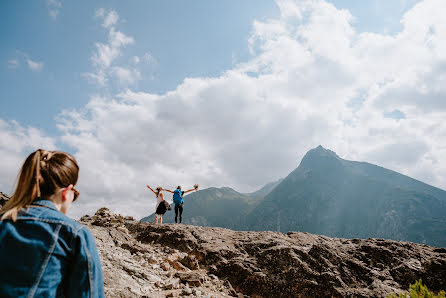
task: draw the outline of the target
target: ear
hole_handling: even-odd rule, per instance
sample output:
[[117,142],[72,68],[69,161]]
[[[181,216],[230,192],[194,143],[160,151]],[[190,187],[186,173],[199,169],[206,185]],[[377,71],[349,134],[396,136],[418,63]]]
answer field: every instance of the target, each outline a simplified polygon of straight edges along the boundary
[[67,187],[63,189],[61,195],[61,197],[62,201],[66,201],[66,194],[69,189],[68,187]]
[[66,201],[67,197],[66,198],[67,192],[67,191],[71,190],[73,187],[73,186],[71,183],[69,186],[64,188],[62,192],[61,197],[62,201]]

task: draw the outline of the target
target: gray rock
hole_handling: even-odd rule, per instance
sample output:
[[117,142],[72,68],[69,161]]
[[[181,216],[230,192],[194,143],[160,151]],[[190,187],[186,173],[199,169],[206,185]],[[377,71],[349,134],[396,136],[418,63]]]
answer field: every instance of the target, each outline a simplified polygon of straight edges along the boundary
[[192,289],[188,287],[187,287],[183,289],[182,294],[185,295],[191,295],[192,293]]
[[[382,297],[397,291],[407,290],[409,285],[420,278],[435,292],[446,288],[446,249],[411,243],[377,239],[341,239],[296,232],[284,234],[276,232],[238,232],[225,229],[171,224],[155,225],[126,220],[123,216],[111,214],[106,208],[101,208],[94,216],[82,218],[95,237],[103,267],[106,296],[111,297],[160,297],[186,295],[213,297]],[[166,272],[161,267],[169,266]]]
[[[139,223],[128,223],[127,228],[141,243],[152,243],[177,249],[186,253],[197,260],[199,267],[218,277],[229,281],[235,291],[229,294],[241,293],[248,296],[271,297],[318,296],[355,296],[380,297],[388,295],[395,291],[407,290],[409,285],[420,278],[435,292],[446,288],[446,253],[441,249],[418,244],[380,239],[353,239],[331,238],[322,236],[296,232],[285,234],[274,232],[239,232],[226,229],[181,225],[155,225]],[[183,282],[186,278],[177,274]]]

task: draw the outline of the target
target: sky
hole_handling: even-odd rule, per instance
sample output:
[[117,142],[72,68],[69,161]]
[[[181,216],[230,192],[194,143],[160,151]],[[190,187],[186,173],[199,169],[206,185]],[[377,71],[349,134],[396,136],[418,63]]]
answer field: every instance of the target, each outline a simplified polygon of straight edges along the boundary
[[334,0],[154,1],[7,1],[0,4],[0,191],[12,194],[20,167],[27,155],[39,148],[68,151],[75,156],[80,166],[79,188],[82,197],[71,207],[69,215],[76,218],[105,206],[116,212],[141,218],[153,212],[156,200],[144,185],[187,188],[198,182],[202,188],[229,186],[240,192],[252,192],[270,182],[286,177],[298,164],[308,150],[321,145],[346,159],[370,162],[399,172],[446,190],[446,123],[446,20],[443,16],[446,6],[445,0],[381,0],[359,1]]

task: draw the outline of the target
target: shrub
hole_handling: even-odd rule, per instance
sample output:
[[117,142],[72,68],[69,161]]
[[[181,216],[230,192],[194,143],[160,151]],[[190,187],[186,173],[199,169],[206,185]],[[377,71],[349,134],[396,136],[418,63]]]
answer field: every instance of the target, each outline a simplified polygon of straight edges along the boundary
[[406,292],[397,294],[398,293],[394,293],[386,298],[408,298],[406,297],[415,298],[446,298],[445,293],[444,291],[440,291],[437,296],[427,288],[428,287],[422,284],[422,280],[421,279],[409,286],[409,293]]

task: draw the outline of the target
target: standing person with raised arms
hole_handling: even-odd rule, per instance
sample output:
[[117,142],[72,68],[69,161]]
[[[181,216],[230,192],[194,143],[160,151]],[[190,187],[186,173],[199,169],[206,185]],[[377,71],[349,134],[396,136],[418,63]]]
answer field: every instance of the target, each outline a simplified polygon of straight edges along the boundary
[[72,155],[59,151],[47,151],[39,149],[28,156],[21,168],[15,192],[0,211],[0,297],[104,297],[103,279],[100,260],[94,238],[91,233],[86,227],[65,215],[75,200],[79,197],[79,192],[74,187],[78,179],[79,168],[76,161]]
[[164,200],[163,195],[161,191],[164,190],[159,185],[156,189],[156,191],[152,189],[149,185],[146,185],[155,195],[157,199],[157,203],[155,209],[155,223],[159,222],[158,223],[162,224],[162,217],[165,213],[167,210],[171,210],[171,208],[169,204]]
[[199,185],[195,183],[194,188],[186,191],[181,191],[181,186],[177,186],[176,190],[172,191],[167,189],[162,189],[164,190],[173,193],[173,202],[175,205],[175,223],[177,223],[178,212],[179,214],[179,223],[183,222],[182,221],[183,203],[184,203],[183,196],[186,193],[196,190],[198,190]]

